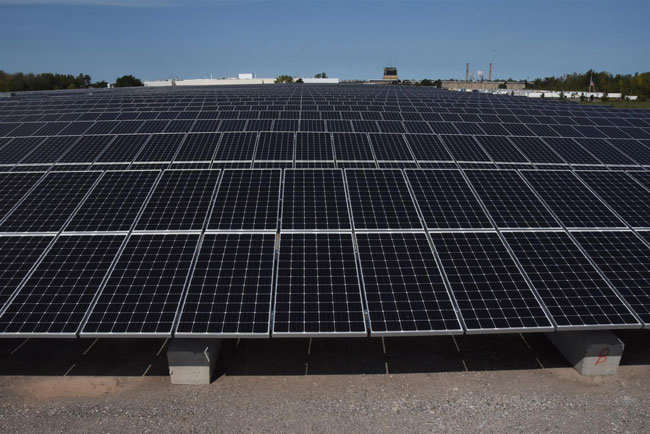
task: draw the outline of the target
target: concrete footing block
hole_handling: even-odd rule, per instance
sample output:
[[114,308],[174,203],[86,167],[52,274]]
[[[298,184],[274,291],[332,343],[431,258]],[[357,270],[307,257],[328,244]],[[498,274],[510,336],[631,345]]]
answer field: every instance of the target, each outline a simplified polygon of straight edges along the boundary
[[581,375],[587,376],[610,375],[615,375],[623,353],[624,345],[612,332],[606,331],[577,331],[575,332],[562,332],[546,333],[546,336]]
[[167,355],[171,380],[172,384],[210,384],[221,344],[221,339],[177,339],[172,340],[167,350]]

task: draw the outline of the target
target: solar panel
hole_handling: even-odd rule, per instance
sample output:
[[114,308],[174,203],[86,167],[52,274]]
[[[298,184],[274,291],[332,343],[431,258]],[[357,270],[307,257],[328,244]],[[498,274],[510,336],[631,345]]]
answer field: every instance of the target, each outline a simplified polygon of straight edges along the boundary
[[5,232],[58,232],[102,173],[96,172],[52,172],[47,175],[22,201],[6,218],[0,225],[0,231]]
[[403,136],[398,134],[370,134],[369,136],[377,160],[394,161],[412,161],[413,157]]
[[255,155],[255,160],[285,161],[294,159],[294,133],[274,132],[263,132],[259,134],[259,139]]
[[579,139],[574,139],[592,154],[601,161],[606,164],[617,165],[635,165],[636,163],[608,143],[604,139],[591,138]]
[[515,171],[507,170],[466,170],[465,172],[472,185],[498,227],[503,228],[542,228],[555,227],[559,229],[560,225],[525,182]]
[[480,233],[462,232],[464,233],[432,233],[431,237],[442,262],[443,269],[449,282],[451,290],[457,302],[468,333],[493,333],[499,331],[509,331],[524,330],[528,331],[543,330],[553,331],[553,327],[540,304],[497,234],[488,232]]
[[406,170],[406,175],[423,216],[426,226],[431,229],[449,229],[492,228],[490,221],[466,181],[458,170]]
[[310,133],[300,132],[296,134],[296,160],[306,161],[327,160],[334,160],[333,148],[332,145],[330,133],[322,133],[316,132]]
[[275,234],[235,234],[231,233],[217,234],[208,233],[203,240],[176,329],[175,336],[204,334],[208,335],[244,337],[253,335],[268,336],[270,332],[270,320],[274,267]]
[[510,143],[506,137],[500,136],[476,136],[476,138],[481,144],[483,148],[492,158],[496,162],[504,162],[525,163],[529,162],[523,154],[514,146]]
[[0,173],[0,197],[0,222],[9,212],[37,182],[42,177],[44,173],[40,172],[34,173]]
[[629,310],[601,276],[596,269],[565,232],[510,232],[503,234],[549,311],[559,329],[566,328],[600,327],[607,326],[635,326],[639,324]]
[[173,161],[211,161],[219,142],[221,135],[220,133],[195,133],[191,134],[188,134]]
[[414,204],[410,196],[406,182],[400,170],[394,169],[379,170],[367,169],[346,169],[345,173],[349,191],[352,215],[355,229],[361,230],[366,229],[418,229],[422,227]]
[[53,163],[63,156],[66,152],[78,139],[78,137],[48,137],[35,149],[19,162],[22,164],[42,164]]
[[39,144],[43,142],[44,138],[42,137],[23,137],[21,138],[16,138],[6,145],[0,148],[0,164],[15,164],[19,162],[33,150],[39,146]]
[[121,235],[107,235],[105,236],[63,236],[57,239],[16,296],[8,305],[0,320],[0,333],[11,334],[22,334],[53,335],[62,334],[74,336],[112,263],[125,237]]
[[545,137],[544,140],[550,148],[563,158],[568,164],[586,164],[597,165],[601,162],[593,156],[572,139],[571,138]]
[[257,133],[233,132],[223,133],[222,138],[214,158],[215,161],[238,161],[243,160],[248,161],[252,161],[254,156],[257,137]]
[[105,151],[95,160],[100,163],[125,162],[131,162],[150,137],[147,135],[122,135],[120,136],[116,136]]
[[650,248],[632,232],[622,231],[573,232],[572,234],[578,242],[625,300],[646,325],[650,322],[650,276]]
[[339,230],[351,228],[345,191],[343,174],[341,170],[285,170],[283,199],[282,224],[283,230]]
[[158,183],[144,209],[134,229],[141,230],[159,231],[168,230],[201,230],[203,226],[219,176],[220,170],[166,170]]
[[105,173],[88,197],[65,228],[66,232],[128,231],[131,227],[150,192],[159,173],[158,171],[110,171]]
[[456,161],[491,162],[490,158],[476,141],[470,136],[448,135],[440,135],[441,138]]
[[586,182],[590,188],[616,212],[628,224],[633,227],[650,227],[650,192],[644,188],[623,172],[603,171],[592,171],[590,172],[576,172],[580,178]]
[[545,144],[539,137],[522,137],[512,136],[508,139],[533,163],[565,164],[565,161]]
[[53,236],[0,236],[0,312],[24,279],[53,239]]
[[225,170],[214,202],[214,207],[207,226],[208,230],[270,230],[275,231],[278,225],[279,202],[282,171],[276,169]]
[[413,153],[416,160],[425,161],[449,161],[453,159],[440,140],[437,135],[427,134],[407,134],[406,138]]
[[122,335],[151,335],[170,336],[176,315],[183,293],[199,238],[199,234],[143,234],[131,236],[108,278],[81,331],[81,336]]
[[114,136],[83,136],[56,162],[61,163],[75,163],[79,162],[84,163],[93,163],[109,144],[113,140]]
[[353,335],[366,336],[361,294],[361,290],[357,270],[353,243],[351,234],[303,233],[282,234],[280,245],[277,277],[273,331],[275,335]]
[[650,165],[650,148],[644,145],[641,141],[629,139],[609,139],[608,141],[617,149],[629,156],[630,156],[637,162],[644,165]]
[[333,135],[336,160],[363,161],[374,161],[374,156],[367,135],[358,133],[334,133]]
[[418,233],[359,233],[357,237],[361,268],[370,321],[371,335],[435,334],[462,333],[462,329],[425,234]]
[[135,158],[134,162],[168,162],[172,161],[184,138],[184,134],[153,134]]
[[624,227],[624,223],[619,220],[606,206],[569,171],[522,171],[521,173],[565,226],[572,228],[603,227]]

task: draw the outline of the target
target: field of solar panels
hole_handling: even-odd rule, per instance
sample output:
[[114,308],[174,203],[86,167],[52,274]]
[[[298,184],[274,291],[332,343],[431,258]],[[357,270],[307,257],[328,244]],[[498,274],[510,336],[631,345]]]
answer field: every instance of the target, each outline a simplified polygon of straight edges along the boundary
[[380,86],[270,86],[25,94],[0,101],[0,274],[0,337],[290,337],[422,335],[642,328],[650,323],[650,111],[617,109],[474,93],[454,93],[414,87]]
[[[611,408],[619,424],[631,419],[644,431],[649,356],[647,328],[650,324],[650,111],[579,105],[575,103],[446,91],[411,86],[323,85],[278,85],[26,93],[0,100],[0,396],[0,430],[15,431],[27,419],[36,427],[68,430],[75,411],[95,412],[92,397],[105,396],[113,411],[136,426],[154,413],[158,423],[177,423],[176,412],[153,407],[138,413],[138,406],[163,401],[237,421],[253,430],[283,427],[294,432],[301,422],[279,414],[335,413],[370,430],[379,418],[387,429],[399,419],[384,416],[400,411],[414,424],[393,426],[418,431],[433,413],[452,428],[467,417],[498,431],[507,428],[490,408],[458,414],[480,402],[540,415],[521,419],[522,428],[572,429],[571,416],[564,409],[592,405]],[[166,376],[165,350],[173,338],[226,338],[219,360],[220,389],[199,392],[206,408],[196,405],[196,392],[173,392],[155,381],[113,384],[110,380],[43,380],[40,376]],[[618,379],[592,381],[545,368],[570,366],[539,332],[558,332],[614,329],[626,343],[625,366]],[[18,401],[49,399],[48,419],[22,415]],[[606,412],[592,415],[584,408],[581,417],[595,429],[609,429]],[[317,431],[345,430],[334,418],[310,426]],[[293,380],[303,374],[346,374],[333,379]],[[292,401],[276,413],[265,399]],[[341,389],[359,407],[340,406]],[[230,408],[210,407],[224,393]],[[56,409],[57,401],[71,396],[81,399]],[[375,379],[347,374],[388,374]],[[393,380],[392,373],[417,375]],[[318,401],[309,387],[318,386]]]

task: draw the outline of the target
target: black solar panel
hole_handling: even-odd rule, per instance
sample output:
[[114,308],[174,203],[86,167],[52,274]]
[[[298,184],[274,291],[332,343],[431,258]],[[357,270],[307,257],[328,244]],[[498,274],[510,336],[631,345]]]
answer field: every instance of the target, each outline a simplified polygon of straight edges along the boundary
[[269,335],[274,267],[275,234],[229,234],[205,234],[189,286],[176,331],[176,336],[203,334],[226,336]]
[[66,227],[65,231],[87,232],[106,231],[128,231],[131,227],[150,192],[159,174],[159,171],[120,171],[112,172],[108,171],[103,176]]
[[459,171],[455,170],[406,170],[406,174],[424,219],[426,226],[431,229],[449,229],[492,228],[490,221],[467,183]]
[[449,135],[442,135],[441,137],[447,148],[451,153],[455,160],[460,161],[487,162],[491,162],[490,158],[476,141],[471,136]]
[[214,154],[217,148],[221,134],[217,133],[200,133],[196,134],[188,134],[173,161],[211,161]]
[[53,239],[53,236],[0,236],[0,311],[1,313],[6,303],[18,288],[20,284],[32,268],[37,262],[39,258]]
[[170,336],[186,282],[189,276],[192,261],[200,235],[192,234],[144,234],[131,236],[108,278],[81,331],[81,335],[153,335]]
[[406,138],[408,142],[416,160],[425,161],[449,161],[453,159],[440,140],[437,135],[427,134],[407,134]]
[[333,135],[336,160],[363,161],[374,161],[374,157],[367,135],[358,133],[334,133]]
[[84,136],[79,139],[58,161],[58,163],[75,163],[79,162],[84,163],[93,163],[109,144],[113,140],[114,136]]
[[40,172],[33,173],[0,173],[0,204],[0,222],[4,217],[24,196],[37,182],[45,174]]
[[632,232],[622,231],[594,231],[590,232],[574,232],[573,235],[591,258],[625,300],[646,325],[650,323],[650,248]]
[[15,164],[19,162],[27,155],[36,148],[44,141],[44,137],[22,137],[20,138],[16,138],[6,145],[0,148],[0,164]]
[[276,132],[262,132],[259,136],[257,147],[255,154],[255,160],[285,161],[294,159],[294,133]]
[[487,153],[491,156],[493,161],[498,162],[528,163],[529,162],[525,156],[514,146],[509,142],[507,137],[499,136],[476,136],[476,138]]
[[49,250],[15,298],[10,302],[0,320],[0,333],[23,334],[54,335],[60,334],[73,335],[77,332],[85,315],[125,238],[123,235],[91,236],[75,236],[61,236]]
[[215,161],[252,161],[255,153],[255,148],[257,140],[257,133],[233,132],[223,133],[222,138],[214,158]]
[[60,159],[72,146],[79,138],[77,137],[48,137],[35,149],[19,162],[22,164],[41,164],[54,163]]
[[633,227],[650,227],[650,192],[644,188],[623,172],[603,171],[592,171],[590,172],[576,172],[580,178],[586,182],[590,188],[616,212],[628,224]]
[[587,138],[583,139],[579,138],[575,140],[602,162],[605,164],[616,165],[632,165],[636,164],[635,162],[626,156],[604,140],[595,138]]
[[369,315],[372,334],[417,334],[460,333],[462,329],[425,234],[418,233],[381,233],[357,234],[360,261]]
[[5,232],[58,232],[62,227],[102,173],[96,172],[54,172],[48,174],[23,200],[8,216],[0,225],[0,231]]
[[255,170],[225,170],[217,192],[213,211],[207,226],[209,230],[270,230],[275,231],[278,225],[279,202],[282,171],[275,169]]
[[412,161],[414,157],[411,153],[402,135],[398,134],[370,134],[370,140],[377,160],[394,161]]
[[153,231],[174,230],[201,230],[203,226],[219,176],[220,170],[167,170],[163,174],[145,207],[136,225],[136,230],[149,230]]
[[339,230],[351,228],[346,197],[343,174],[342,170],[285,170],[282,218],[282,230]]
[[172,161],[184,138],[184,134],[153,134],[137,156],[135,157],[134,161],[139,162],[167,162]]
[[535,228],[560,227],[560,225],[535,194],[527,185],[517,172],[509,170],[465,170],[466,175],[498,227],[503,228]]
[[565,226],[578,228],[593,227],[624,227],[624,223],[619,220],[602,202],[569,171],[521,171],[522,174]]
[[306,161],[327,160],[334,160],[333,148],[330,133],[324,133],[314,132],[310,133],[300,132],[296,134],[296,160]]
[[468,333],[487,333],[502,330],[552,330],[552,325],[540,304],[497,234],[493,233],[466,233],[432,233],[431,237],[440,256],[444,271],[449,281],[451,290],[456,299]]
[[570,164],[586,164],[597,165],[601,162],[595,158],[592,154],[588,152],[572,139],[570,138],[561,138],[549,137],[544,139],[551,149],[561,156],[564,160]]
[[294,234],[282,234],[280,243],[273,334],[320,335],[335,334],[366,335],[366,330],[362,306],[361,291],[356,265],[354,248],[351,234],[313,234]]
[[513,136],[508,138],[526,157],[529,160],[533,163],[565,164],[564,160],[544,143],[539,137],[521,137]]
[[125,162],[131,162],[150,137],[147,135],[123,135],[119,136],[116,136],[105,151],[95,160],[100,163]]
[[505,238],[547,307],[558,328],[591,327],[637,325],[638,323],[632,314],[566,233],[562,232],[512,232],[504,234]]
[[355,228],[360,230],[367,229],[412,229],[421,228],[421,224],[414,204],[410,196],[406,182],[400,170],[393,169],[381,170],[346,169],[345,173],[350,195],[351,209]]

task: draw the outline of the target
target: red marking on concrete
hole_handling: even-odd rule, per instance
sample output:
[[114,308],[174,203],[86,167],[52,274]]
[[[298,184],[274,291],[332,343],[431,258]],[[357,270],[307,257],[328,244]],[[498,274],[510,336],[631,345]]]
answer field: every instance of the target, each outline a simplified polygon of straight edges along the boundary
[[595,365],[597,365],[601,363],[604,363],[607,359],[608,354],[609,356],[609,347],[605,347],[599,352],[599,356],[595,363]]

